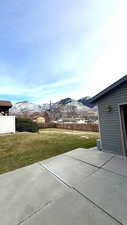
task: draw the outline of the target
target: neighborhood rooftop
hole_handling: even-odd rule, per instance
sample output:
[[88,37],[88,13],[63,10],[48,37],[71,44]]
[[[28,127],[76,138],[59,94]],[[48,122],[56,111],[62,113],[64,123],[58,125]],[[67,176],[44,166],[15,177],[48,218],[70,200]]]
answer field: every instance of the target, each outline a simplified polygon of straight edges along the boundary
[[7,106],[11,107],[12,105],[13,104],[9,101],[1,101],[0,99],[0,106]]
[[116,88],[120,85],[126,82],[127,82],[127,75],[126,75],[120,79],[105,89],[93,97],[89,100],[87,101],[90,103],[95,103],[101,98]]

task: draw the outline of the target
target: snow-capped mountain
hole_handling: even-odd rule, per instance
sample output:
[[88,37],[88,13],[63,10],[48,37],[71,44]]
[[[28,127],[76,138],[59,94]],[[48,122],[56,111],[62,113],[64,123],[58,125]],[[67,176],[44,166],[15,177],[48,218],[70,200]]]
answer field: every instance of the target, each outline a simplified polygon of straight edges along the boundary
[[41,104],[41,110],[44,111],[49,111],[50,109],[50,104],[46,103],[45,104]]
[[74,102],[74,100],[70,98],[66,98],[64,99],[63,99],[55,103],[56,104],[61,105],[65,105],[72,102],[73,100]]
[[77,102],[77,106],[79,102],[80,103],[82,104],[79,104],[79,106],[83,105],[88,107],[91,108],[92,108],[96,105],[92,104],[91,104],[87,101],[92,97],[87,96],[85,97],[84,97],[78,100],[75,100],[71,98],[66,98],[61,100],[57,102],[56,103],[56,104],[65,105],[69,103],[73,103],[72,102],[76,104]]
[[67,110],[70,108],[75,109],[75,110],[80,112],[81,111],[90,111],[90,108],[75,100],[71,100],[73,101],[67,103],[64,105],[64,109]]
[[53,115],[57,114],[58,117],[62,115],[68,116],[75,113],[77,115],[86,115],[92,113],[96,115],[97,113],[96,107],[91,108],[90,106],[89,108],[87,101],[89,97],[84,97],[84,98],[77,100],[75,100],[70,98],[66,98],[59,101],[55,103],[49,104],[38,104],[32,103],[27,101],[19,102],[13,105],[13,106],[10,110],[10,115],[17,115],[15,116],[22,115],[31,115],[34,113],[38,113],[43,114],[45,111],[53,114]]
[[84,97],[78,100],[78,102],[82,103],[82,104],[91,108],[92,108],[96,105],[92,104],[91,104],[87,101],[92,97],[87,96],[85,97]]
[[34,113],[36,112],[41,113],[42,111],[42,106],[37,104],[26,101],[22,101],[24,102],[19,102],[13,105],[13,106],[10,110],[10,114],[12,115],[16,115],[29,114],[29,115]]

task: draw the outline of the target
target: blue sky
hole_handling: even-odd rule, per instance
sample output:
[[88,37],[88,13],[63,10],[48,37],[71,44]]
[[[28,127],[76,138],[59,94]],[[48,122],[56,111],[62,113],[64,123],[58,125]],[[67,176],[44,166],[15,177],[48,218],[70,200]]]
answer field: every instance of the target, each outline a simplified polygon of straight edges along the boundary
[[41,103],[58,100],[67,97],[78,98],[86,96],[92,96],[107,86],[127,73],[127,64],[126,60],[127,44],[127,17],[126,13],[127,9],[127,0],[69,0],[35,0],[7,0],[0,2],[0,91],[0,99],[6,99],[14,102],[26,100]]

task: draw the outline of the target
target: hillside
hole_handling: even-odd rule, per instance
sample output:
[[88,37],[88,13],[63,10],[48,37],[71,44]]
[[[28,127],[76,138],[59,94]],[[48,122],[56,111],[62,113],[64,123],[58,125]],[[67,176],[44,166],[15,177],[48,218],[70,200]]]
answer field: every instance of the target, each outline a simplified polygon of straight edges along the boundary
[[44,112],[48,112],[52,120],[58,119],[62,117],[80,116],[82,117],[90,115],[95,116],[97,116],[97,111],[96,107],[91,106],[91,108],[87,102],[88,98],[89,97],[85,97],[78,100],[75,100],[70,98],[66,98],[59,101],[55,103],[49,104],[37,104],[30,102],[27,101],[19,102],[13,105],[13,106],[10,110],[10,115],[21,116],[30,116],[35,113],[38,113],[43,115]]

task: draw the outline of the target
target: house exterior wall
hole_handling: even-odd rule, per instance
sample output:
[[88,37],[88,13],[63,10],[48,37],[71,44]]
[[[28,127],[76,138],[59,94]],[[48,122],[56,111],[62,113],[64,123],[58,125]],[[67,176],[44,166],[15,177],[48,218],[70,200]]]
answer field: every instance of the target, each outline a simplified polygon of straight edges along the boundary
[[0,134],[9,133],[15,133],[15,116],[0,116]]
[[[119,104],[126,103],[127,103],[127,83],[125,83],[113,90],[109,93],[104,96],[97,102],[98,104],[98,109],[100,126],[101,138],[102,149],[105,151],[115,152],[115,153],[124,155],[124,151],[122,142],[122,138],[120,122],[119,105]],[[112,109],[112,111],[108,112],[107,110],[107,106],[110,105],[111,105]]]
[[45,118],[43,117],[38,117],[36,120],[37,123],[45,123]]

